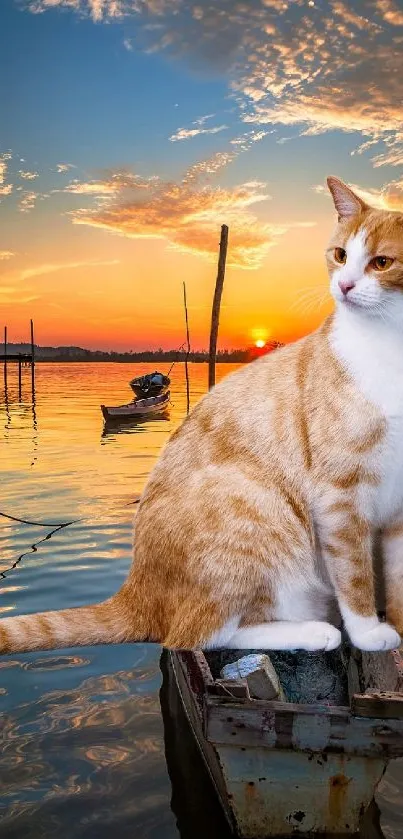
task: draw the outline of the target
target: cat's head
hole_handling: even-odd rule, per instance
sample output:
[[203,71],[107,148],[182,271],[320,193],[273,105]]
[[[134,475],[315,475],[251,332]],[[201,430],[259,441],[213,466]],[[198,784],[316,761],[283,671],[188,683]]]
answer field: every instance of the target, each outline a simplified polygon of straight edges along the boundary
[[331,283],[330,290],[338,306],[345,307],[385,321],[398,320],[403,326],[403,213],[376,209],[372,208],[336,177],[329,177],[327,181],[338,215],[338,223],[330,242],[326,254]]

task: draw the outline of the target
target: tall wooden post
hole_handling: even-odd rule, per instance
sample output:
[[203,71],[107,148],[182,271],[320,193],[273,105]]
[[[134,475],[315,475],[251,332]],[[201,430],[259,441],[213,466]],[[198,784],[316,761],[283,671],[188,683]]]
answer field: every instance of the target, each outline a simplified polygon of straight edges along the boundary
[[5,326],[4,329],[4,383],[5,389],[7,392],[7,350],[7,326]]
[[208,386],[210,390],[215,384],[215,368],[218,330],[221,299],[224,281],[227,250],[228,244],[228,226],[224,224],[221,229],[217,277],[212,308],[209,354],[209,369]]
[[32,401],[35,402],[35,355],[34,332],[34,328],[33,321],[31,318],[30,322],[31,342],[31,381]]
[[186,285],[184,281],[183,283],[184,306],[185,310],[186,333],[187,339],[187,345],[185,357],[185,370],[186,384],[187,406],[187,414],[189,414],[190,406],[190,392],[189,383],[188,364],[188,360],[190,352],[190,338],[189,331],[188,312],[187,308]]
[[18,379],[19,397],[19,401],[21,401],[22,397],[22,362],[20,358],[18,361]]

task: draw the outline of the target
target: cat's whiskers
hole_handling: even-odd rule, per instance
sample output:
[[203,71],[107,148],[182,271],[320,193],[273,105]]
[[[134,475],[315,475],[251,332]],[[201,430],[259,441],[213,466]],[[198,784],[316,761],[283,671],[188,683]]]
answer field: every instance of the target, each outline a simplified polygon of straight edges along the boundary
[[293,301],[290,307],[290,311],[297,313],[304,314],[309,312],[315,308],[321,308],[328,296],[328,291],[322,287],[314,286],[304,290],[297,300]]

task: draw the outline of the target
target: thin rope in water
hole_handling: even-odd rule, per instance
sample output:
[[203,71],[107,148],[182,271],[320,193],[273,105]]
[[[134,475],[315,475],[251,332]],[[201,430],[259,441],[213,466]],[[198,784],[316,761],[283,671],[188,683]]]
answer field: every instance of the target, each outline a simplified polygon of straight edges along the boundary
[[[36,553],[38,549],[37,546],[44,542],[49,540],[55,533],[73,524],[80,522],[88,521],[90,517],[83,517],[66,522],[58,523],[36,522],[14,516],[0,511],[0,516],[9,520],[20,523],[34,526],[47,527],[52,527],[51,531],[42,538],[32,544],[29,550],[25,551],[17,558],[13,564],[0,573],[0,579],[7,579],[7,575],[17,567],[24,557],[32,553]],[[140,503],[140,497],[123,505],[113,507],[111,511],[134,505]],[[104,514],[92,517],[95,520],[103,518]]]
[[[13,516],[2,511],[0,511],[0,516],[16,522],[33,526],[56,528],[63,528],[76,523],[88,520],[91,517],[84,517],[60,523],[42,522],[34,521]],[[139,497],[133,501],[127,502],[126,504],[113,507],[111,511],[119,509],[123,506],[124,507],[133,505],[139,503],[140,499]],[[97,519],[103,516],[96,516],[91,518]]]

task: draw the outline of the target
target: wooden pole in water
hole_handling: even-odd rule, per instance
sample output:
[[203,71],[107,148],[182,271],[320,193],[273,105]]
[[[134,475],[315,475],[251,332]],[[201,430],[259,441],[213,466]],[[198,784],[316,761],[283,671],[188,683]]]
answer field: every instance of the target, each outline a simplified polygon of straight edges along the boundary
[[5,326],[4,329],[4,383],[5,389],[7,392],[7,326]]
[[18,377],[19,397],[19,401],[21,401],[22,395],[22,363],[20,358],[18,361]]
[[34,403],[35,395],[35,356],[34,333],[34,328],[33,321],[31,318],[30,322],[31,342],[31,380],[32,400]]
[[187,414],[189,414],[190,406],[190,392],[189,383],[188,364],[188,360],[190,352],[190,342],[189,327],[187,306],[186,287],[185,281],[183,284],[183,293],[184,299],[185,317],[186,327],[187,347],[185,357],[185,369],[186,385],[187,407]]
[[220,306],[225,274],[225,270],[228,241],[228,226],[224,224],[221,228],[221,234],[219,252],[218,267],[216,283],[212,309],[210,337],[209,356],[209,365],[208,386],[210,390],[215,384],[215,370],[218,330],[219,324]]

